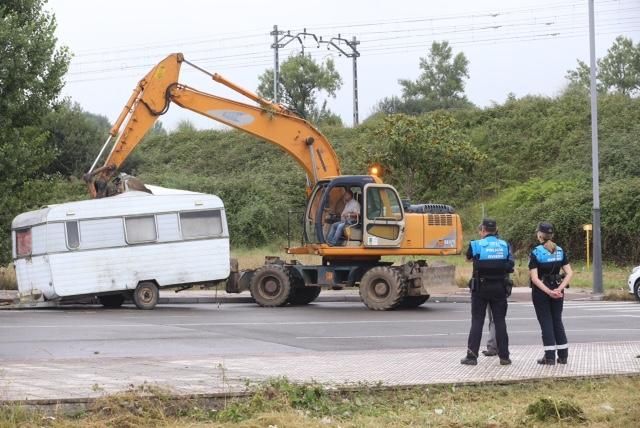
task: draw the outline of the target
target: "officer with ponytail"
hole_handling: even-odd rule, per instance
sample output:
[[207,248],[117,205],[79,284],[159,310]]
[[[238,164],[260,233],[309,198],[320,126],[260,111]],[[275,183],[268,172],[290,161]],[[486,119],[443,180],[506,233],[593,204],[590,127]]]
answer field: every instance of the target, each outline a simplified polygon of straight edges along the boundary
[[536,235],[539,244],[531,251],[529,264],[532,293],[532,299],[535,310],[542,332],[542,338],[544,349],[544,357],[538,360],[538,364],[553,365],[557,363],[566,364],[568,356],[568,343],[562,320],[563,301],[565,288],[569,285],[573,273],[566,254],[562,248],[553,242],[554,228],[552,224],[543,221],[537,226]]
[[492,313],[496,334],[497,350],[501,365],[512,364],[509,358],[508,339],[506,324],[507,298],[510,293],[512,284],[508,275],[513,272],[514,263],[509,246],[506,241],[497,238],[498,231],[496,221],[491,219],[484,219],[478,229],[481,239],[471,241],[466,256],[468,260],[473,262],[473,276],[470,281],[471,297],[471,309],[472,317],[466,357],[461,360],[462,365],[476,365],[480,346],[484,321],[488,305]]

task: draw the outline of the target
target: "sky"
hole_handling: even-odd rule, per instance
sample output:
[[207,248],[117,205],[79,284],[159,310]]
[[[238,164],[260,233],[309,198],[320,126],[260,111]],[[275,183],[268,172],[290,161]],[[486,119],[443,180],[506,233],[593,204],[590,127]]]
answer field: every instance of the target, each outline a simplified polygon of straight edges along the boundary
[[[56,16],[58,43],[68,47],[73,56],[63,93],[88,111],[106,116],[111,122],[116,119],[136,84],[155,64],[172,52],[183,52],[187,59],[209,71],[219,73],[240,86],[255,91],[258,85],[258,76],[273,65],[273,25],[293,35],[306,31],[327,40],[333,37],[360,41],[356,48],[361,55],[357,60],[360,121],[371,114],[377,102],[385,97],[402,94],[397,79],[415,79],[420,75],[419,58],[426,57],[432,42],[448,40],[455,53],[463,52],[469,60],[469,77],[465,89],[469,100],[481,107],[503,102],[511,92],[519,97],[529,94],[555,96],[566,86],[566,71],[575,68],[577,58],[589,63],[588,0],[482,0],[451,0],[447,1],[409,0],[380,1],[376,0],[324,0],[320,2],[281,0],[274,2],[251,0],[225,2],[210,0],[94,0],[90,1],[49,0],[46,8]],[[596,56],[602,58],[619,34],[640,42],[640,0],[595,0],[596,38]],[[294,39],[279,51],[280,61],[303,50],[319,61],[332,58],[344,82],[336,97],[327,99],[329,108],[340,115],[346,125],[351,127],[353,115],[353,61],[333,49],[319,48],[310,35],[301,43]],[[182,120],[188,120],[200,129],[221,128],[215,122],[174,105],[161,120],[166,129],[173,130]],[[235,94],[201,74],[182,68],[181,82],[212,94],[239,99]]]

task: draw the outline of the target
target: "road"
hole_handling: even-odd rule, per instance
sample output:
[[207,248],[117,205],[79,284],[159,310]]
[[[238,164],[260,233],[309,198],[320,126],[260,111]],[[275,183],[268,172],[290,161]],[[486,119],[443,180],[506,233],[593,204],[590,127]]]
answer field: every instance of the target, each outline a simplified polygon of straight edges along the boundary
[[[469,303],[429,303],[418,309],[387,312],[372,312],[357,303],[314,303],[306,307],[261,308],[251,304],[234,304],[162,305],[151,311],[141,311],[129,306],[113,311],[94,306],[39,310],[0,310],[0,361],[11,362],[38,360],[113,357],[195,358],[207,356],[232,356],[337,351],[391,350],[458,347],[464,352],[469,325]],[[565,302],[564,319],[570,343],[640,341],[640,304],[633,302],[573,302]],[[508,327],[511,345],[541,345],[539,328],[532,305],[528,303],[510,303],[508,315]]]

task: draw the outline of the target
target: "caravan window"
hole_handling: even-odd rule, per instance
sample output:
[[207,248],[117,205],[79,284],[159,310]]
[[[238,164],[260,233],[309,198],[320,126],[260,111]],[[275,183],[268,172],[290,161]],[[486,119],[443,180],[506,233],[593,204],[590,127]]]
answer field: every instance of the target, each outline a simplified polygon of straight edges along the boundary
[[156,227],[155,216],[151,215],[151,216],[125,217],[125,234],[127,243],[132,244],[149,242],[153,242],[157,240],[157,231]]
[[207,237],[222,235],[223,231],[221,215],[220,210],[207,210],[209,211],[185,212],[180,214],[180,221],[183,239]]
[[80,241],[78,223],[77,221],[70,221],[66,222],[65,221],[67,247],[70,249],[78,249]]
[[28,229],[16,230],[16,253],[18,257],[31,255],[32,251],[32,241],[31,228]]

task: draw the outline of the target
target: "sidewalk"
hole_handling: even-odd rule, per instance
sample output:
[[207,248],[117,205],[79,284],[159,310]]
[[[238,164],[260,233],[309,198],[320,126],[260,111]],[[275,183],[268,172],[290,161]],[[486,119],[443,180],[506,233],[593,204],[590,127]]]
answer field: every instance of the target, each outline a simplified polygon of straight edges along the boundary
[[452,348],[370,351],[312,352],[229,357],[211,356],[206,358],[182,359],[93,358],[15,362],[4,362],[0,370],[0,402],[26,400],[33,404],[49,404],[57,402],[85,402],[90,399],[125,390],[145,383],[165,388],[177,395],[200,395],[209,397],[224,394],[238,394],[246,391],[247,382],[259,382],[270,378],[283,376],[293,382],[318,382],[328,386],[407,386],[445,383],[516,382],[535,379],[640,374],[640,342],[610,342],[602,343],[572,344],[568,365],[542,366],[535,363],[541,352],[540,346],[511,346],[513,365],[500,367],[496,358],[481,357],[477,366],[463,366],[458,362],[464,353],[461,347]]

